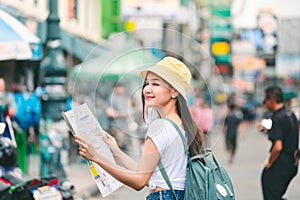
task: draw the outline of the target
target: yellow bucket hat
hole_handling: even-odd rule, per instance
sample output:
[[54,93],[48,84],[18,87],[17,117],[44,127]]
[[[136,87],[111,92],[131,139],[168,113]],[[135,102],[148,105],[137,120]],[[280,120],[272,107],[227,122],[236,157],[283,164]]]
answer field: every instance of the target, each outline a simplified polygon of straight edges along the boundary
[[175,58],[171,57],[166,57],[160,61],[155,65],[147,68],[145,70],[141,71],[141,75],[143,79],[145,79],[148,71],[152,72],[156,74],[162,78],[167,82],[173,86],[186,100],[186,95],[188,88],[189,85],[191,81],[191,73],[190,71],[184,63]]

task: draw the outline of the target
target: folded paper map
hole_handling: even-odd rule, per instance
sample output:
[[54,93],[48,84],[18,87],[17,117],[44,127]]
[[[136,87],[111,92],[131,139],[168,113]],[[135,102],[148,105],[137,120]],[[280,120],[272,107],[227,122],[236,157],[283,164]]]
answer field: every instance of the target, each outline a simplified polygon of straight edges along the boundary
[[[98,122],[96,118],[88,107],[86,103],[85,103],[78,106],[73,108],[73,109],[62,113],[64,119],[69,128],[73,134],[77,134],[82,137],[86,139],[89,143],[93,145],[97,151],[107,158],[113,162],[115,162],[111,151],[108,145],[103,141],[104,131]],[[88,161],[89,168],[92,175],[103,197],[105,197],[122,186],[123,184],[114,178],[99,166],[98,164]]]

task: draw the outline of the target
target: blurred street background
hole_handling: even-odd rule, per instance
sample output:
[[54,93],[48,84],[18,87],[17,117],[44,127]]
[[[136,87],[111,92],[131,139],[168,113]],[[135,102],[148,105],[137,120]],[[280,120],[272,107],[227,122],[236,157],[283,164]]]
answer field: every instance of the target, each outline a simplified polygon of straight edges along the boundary
[[[107,108],[114,106],[116,100],[125,99],[120,104],[127,116],[126,127],[120,127],[125,133],[123,147],[137,160],[142,147],[146,128],[141,116],[141,92],[142,80],[139,73],[143,68],[152,65],[165,56],[173,56],[183,61],[191,70],[193,78],[187,99],[192,112],[210,116],[208,145],[213,148],[218,160],[228,171],[232,178],[238,200],[262,199],[260,183],[260,174],[268,154],[270,144],[265,134],[257,131],[256,124],[269,115],[262,105],[265,87],[272,85],[280,85],[284,92],[285,102],[295,113],[299,120],[300,112],[299,99],[300,85],[300,36],[298,32],[300,25],[300,2],[295,0],[186,0],[12,0],[0,0],[0,107],[1,121],[9,120],[11,139],[15,142],[18,156],[17,163],[23,174],[23,178],[41,177],[55,174],[62,180],[70,180],[75,186],[77,199],[102,199],[85,161],[78,155],[77,146],[60,113],[86,102],[105,131],[111,131],[113,118],[107,113]],[[227,111],[227,104],[234,104],[243,120],[239,136],[236,156],[231,164],[225,148],[222,129]],[[126,187],[122,187],[104,199],[144,199],[147,190],[136,192]],[[300,180],[298,175],[290,185],[286,198],[290,200],[298,200],[300,195]],[[119,82],[124,88],[120,98],[114,89]]]
[[[238,137],[237,153],[233,163],[229,163],[229,156],[225,150],[225,141],[224,134],[218,135],[218,126],[214,129],[210,136],[210,140],[214,141],[212,147],[215,155],[220,165],[222,165],[228,172],[232,180],[235,189],[236,199],[247,200],[263,200],[260,182],[260,177],[265,161],[267,158],[267,153],[270,144],[267,140],[266,135],[256,130],[253,125],[243,121],[242,128],[243,132]],[[66,172],[70,181],[74,183],[76,192],[75,195],[78,199],[94,200],[99,199],[118,200],[127,199],[144,199],[148,191],[148,188],[141,191],[136,191],[126,186],[124,186],[119,189],[105,198],[102,197],[96,185],[93,180],[92,176],[88,169],[87,163],[79,161],[66,166]],[[290,185],[286,194],[285,198],[289,200],[299,200],[300,178],[298,174]],[[30,159],[31,159],[29,176],[38,176],[38,171],[37,167],[39,162],[37,156],[31,156]]]

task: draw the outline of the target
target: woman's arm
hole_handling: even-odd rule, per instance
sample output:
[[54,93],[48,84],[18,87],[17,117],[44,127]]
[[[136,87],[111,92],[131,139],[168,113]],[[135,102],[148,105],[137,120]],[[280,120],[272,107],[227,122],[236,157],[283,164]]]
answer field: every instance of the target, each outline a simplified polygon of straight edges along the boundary
[[114,137],[113,137],[107,133],[105,133],[104,141],[108,144],[116,161],[117,161],[122,164],[125,168],[132,170],[136,170],[137,168],[138,163],[126,154],[119,148],[117,143]]
[[[160,158],[159,153],[153,141],[149,138],[146,139],[145,146],[143,152],[139,161],[134,169],[127,169],[116,164],[112,162],[96,151],[92,145],[88,143],[82,138],[79,136],[75,136],[75,140],[79,145],[79,151],[80,155],[87,159],[96,163],[102,167],[106,171],[115,178],[126,185],[136,190],[140,190],[146,186]],[[126,161],[128,156],[124,153],[125,155],[121,156],[123,160],[124,158]]]

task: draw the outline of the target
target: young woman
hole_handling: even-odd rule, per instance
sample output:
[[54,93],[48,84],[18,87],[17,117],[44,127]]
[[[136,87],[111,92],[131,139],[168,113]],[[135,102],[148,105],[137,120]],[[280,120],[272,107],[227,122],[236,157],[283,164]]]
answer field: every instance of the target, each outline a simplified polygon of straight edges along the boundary
[[167,185],[162,176],[157,166],[160,159],[168,175],[178,200],[183,199],[186,176],[186,168],[188,156],[181,141],[179,134],[169,121],[165,120],[167,118],[175,122],[182,129],[188,142],[190,156],[195,155],[199,153],[203,140],[203,134],[198,127],[192,118],[187,105],[186,98],[186,94],[191,78],[191,73],[184,63],[172,57],[166,57],[154,66],[148,68],[141,72],[144,82],[142,93],[142,98],[145,123],[149,123],[148,131],[146,135],[144,148],[138,163],[137,163],[119,149],[115,139],[108,134],[106,134],[105,140],[110,147],[115,158],[122,166],[112,163],[94,149],[92,145],[87,143],[83,138],[76,136],[75,140],[79,145],[79,151],[80,155],[89,160],[98,164],[105,170],[115,178],[126,185],[136,190],[140,190],[147,186],[150,190],[146,200],[165,199],[175,199],[172,192]]

